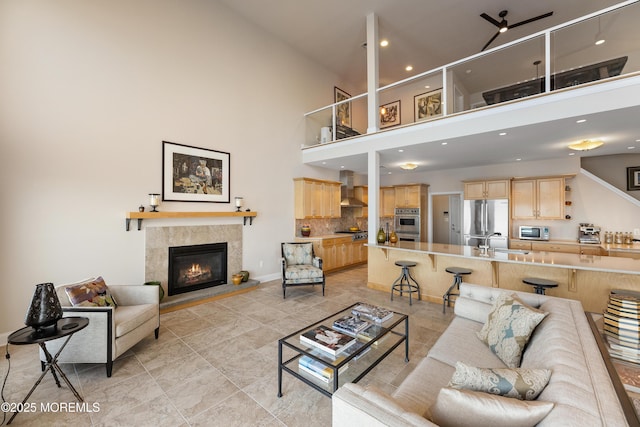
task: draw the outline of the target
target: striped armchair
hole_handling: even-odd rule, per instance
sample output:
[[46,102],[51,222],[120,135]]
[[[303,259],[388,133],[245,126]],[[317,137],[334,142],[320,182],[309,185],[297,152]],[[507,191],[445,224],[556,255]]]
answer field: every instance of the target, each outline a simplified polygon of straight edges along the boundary
[[281,243],[282,259],[282,278],[283,298],[286,298],[286,286],[312,285],[321,284],[323,297],[324,296],[325,280],[324,272],[322,269],[322,259],[314,256],[313,243]]

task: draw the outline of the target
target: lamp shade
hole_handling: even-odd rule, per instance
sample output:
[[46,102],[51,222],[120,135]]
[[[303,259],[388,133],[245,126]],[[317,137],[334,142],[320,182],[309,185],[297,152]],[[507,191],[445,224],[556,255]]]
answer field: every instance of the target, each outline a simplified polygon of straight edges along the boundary
[[62,308],[54,287],[52,283],[41,283],[36,286],[31,303],[26,315],[25,321],[25,325],[33,327],[37,330],[41,330],[49,326],[55,325],[57,321],[63,317],[63,313]]

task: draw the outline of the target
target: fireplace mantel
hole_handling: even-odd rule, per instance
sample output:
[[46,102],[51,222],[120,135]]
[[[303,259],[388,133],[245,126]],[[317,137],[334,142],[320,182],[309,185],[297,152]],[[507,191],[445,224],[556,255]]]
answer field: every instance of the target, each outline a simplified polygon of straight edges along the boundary
[[141,230],[142,219],[176,218],[192,218],[215,217],[243,217],[245,226],[248,218],[249,220],[249,224],[252,225],[253,218],[257,216],[257,212],[249,211],[234,212],[127,212],[126,217],[126,231],[129,231],[131,219],[138,219],[138,225],[137,229]]

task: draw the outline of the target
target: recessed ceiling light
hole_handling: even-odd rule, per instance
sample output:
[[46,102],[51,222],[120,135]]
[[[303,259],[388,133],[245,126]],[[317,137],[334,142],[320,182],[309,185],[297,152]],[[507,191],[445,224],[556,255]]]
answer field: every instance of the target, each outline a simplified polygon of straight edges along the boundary
[[345,167],[346,166],[342,165],[341,168],[344,169]]
[[442,143],[440,144],[444,146],[448,144],[448,142],[442,142]]
[[390,171],[386,174],[390,175],[393,173]]
[[579,119],[581,120],[577,120],[576,123],[583,123],[587,121],[586,119]]
[[325,161],[323,161],[322,164],[325,165],[328,163]]
[[569,156],[574,156],[575,154],[576,153],[573,152],[569,153]]
[[468,74],[469,74],[473,71],[470,69],[468,69],[465,71],[467,75]]
[[626,148],[629,150],[631,150],[637,148],[634,146],[630,146]]
[[521,161],[523,159],[519,158],[514,159],[517,161]]
[[404,149],[398,149],[398,152],[402,152],[400,153],[404,152]]
[[424,85],[425,89],[429,89],[430,87],[430,85],[425,85],[425,87]]
[[640,142],[640,139],[636,139],[635,142]]
[[595,45],[601,45],[605,43],[605,39],[600,39],[595,41]]
[[389,41],[385,39],[384,39],[380,41],[380,45],[381,47],[385,47],[389,45]]
[[508,134],[506,132],[502,132],[498,134],[500,135],[498,136],[504,136]]
[[413,70],[413,66],[411,65],[407,65],[405,68],[406,71],[411,71]]

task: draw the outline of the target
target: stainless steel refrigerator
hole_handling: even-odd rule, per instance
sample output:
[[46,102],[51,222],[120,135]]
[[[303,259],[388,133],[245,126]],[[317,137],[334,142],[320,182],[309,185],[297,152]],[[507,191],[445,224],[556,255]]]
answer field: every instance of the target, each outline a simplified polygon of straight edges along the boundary
[[493,200],[464,200],[463,217],[464,229],[463,229],[465,245],[476,246],[484,244],[484,237],[496,233],[500,233],[500,236],[493,236],[488,239],[488,245],[493,248],[507,248],[509,235],[509,204],[508,199],[497,199]]

